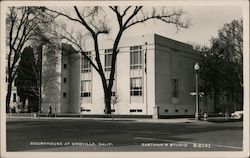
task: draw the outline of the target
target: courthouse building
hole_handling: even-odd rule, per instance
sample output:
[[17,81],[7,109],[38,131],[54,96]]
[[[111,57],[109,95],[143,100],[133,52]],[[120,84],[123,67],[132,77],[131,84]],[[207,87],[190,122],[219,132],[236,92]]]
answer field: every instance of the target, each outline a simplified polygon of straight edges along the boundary
[[[149,115],[153,116],[158,115],[162,117],[166,116],[179,115],[185,116],[190,115],[194,115],[195,111],[195,97],[189,94],[195,90],[195,77],[194,64],[199,61],[201,57],[199,53],[193,50],[192,46],[187,44],[154,34],[121,39],[119,46],[119,52],[117,57],[115,78],[112,90],[112,94],[117,97],[117,103],[111,106],[114,114],[121,115]],[[62,54],[58,59],[57,63],[51,64],[52,59],[43,57],[43,74],[42,101],[41,110],[46,113],[51,105],[53,112],[59,113],[92,114],[104,114],[105,105],[104,104],[104,94],[100,76],[85,58],[75,51],[71,45],[62,44]],[[100,42],[100,55],[106,77],[108,78],[111,69],[112,43],[108,41]],[[94,49],[89,46],[87,54],[94,61],[95,56]],[[48,47],[43,49],[45,53],[52,52],[53,48]]]

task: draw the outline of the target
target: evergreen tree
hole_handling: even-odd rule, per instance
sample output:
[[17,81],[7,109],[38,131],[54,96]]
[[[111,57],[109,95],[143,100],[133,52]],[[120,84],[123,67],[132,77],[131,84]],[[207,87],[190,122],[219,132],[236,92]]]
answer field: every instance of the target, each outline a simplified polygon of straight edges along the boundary
[[40,80],[39,73],[39,69],[35,59],[34,54],[33,48],[29,46],[24,49],[19,64],[17,71],[17,76],[15,82],[15,84],[17,88],[17,93],[20,98],[20,99],[23,104],[23,108],[25,108],[25,102],[28,98],[28,103],[29,103],[28,107],[28,111],[31,112],[31,111],[36,112],[38,111],[39,88],[39,78]]

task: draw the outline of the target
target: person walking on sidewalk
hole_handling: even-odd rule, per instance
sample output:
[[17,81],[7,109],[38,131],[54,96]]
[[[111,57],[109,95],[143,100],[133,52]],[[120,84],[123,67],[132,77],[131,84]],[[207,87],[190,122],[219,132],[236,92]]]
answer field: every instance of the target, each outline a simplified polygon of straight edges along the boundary
[[50,106],[48,110],[48,116],[51,117],[52,117],[52,107]]

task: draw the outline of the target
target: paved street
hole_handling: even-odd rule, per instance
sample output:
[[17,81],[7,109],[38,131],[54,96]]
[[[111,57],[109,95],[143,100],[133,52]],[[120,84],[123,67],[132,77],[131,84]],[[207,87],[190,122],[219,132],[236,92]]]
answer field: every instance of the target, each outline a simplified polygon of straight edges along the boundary
[[32,119],[24,119],[20,120],[16,119],[11,119],[7,121],[7,151],[238,151],[242,150],[242,122],[226,122],[222,123],[202,122],[173,122],[162,121],[158,122],[142,121],[138,121],[127,119],[112,120],[106,119]]

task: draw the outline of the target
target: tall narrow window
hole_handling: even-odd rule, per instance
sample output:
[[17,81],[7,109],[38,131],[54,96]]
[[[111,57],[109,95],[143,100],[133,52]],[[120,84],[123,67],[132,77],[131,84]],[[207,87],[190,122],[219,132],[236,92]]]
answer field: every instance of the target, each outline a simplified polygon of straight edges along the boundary
[[13,93],[13,102],[16,102],[16,93]]
[[81,97],[90,97],[91,95],[91,81],[89,80],[82,80],[81,83]]
[[141,69],[142,67],[142,47],[140,46],[133,46],[131,47],[130,48],[130,69]]
[[83,101],[86,102],[91,102],[91,94],[92,86],[91,81],[92,83],[91,65],[90,61],[86,58],[89,57],[87,58],[91,59],[91,52],[89,51],[90,52],[85,52],[85,55],[88,57],[82,56],[81,61],[82,65],[81,63],[81,74],[82,72],[81,77],[81,97],[83,97]]
[[178,79],[172,79],[172,97],[174,98],[178,98],[179,96],[179,84]]
[[111,71],[112,56],[112,54],[113,50],[111,49],[106,49],[105,52],[105,71]]
[[[107,85],[109,84],[110,78],[109,80],[110,74],[112,63],[112,57],[113,49],[106,49],[105,52],[105,74]],[[116,94],[116,82],[115,80],[116,76],[116,72],[113,80],[112,92],[112,96],[115,96]]]
[[63,92],[63,97],[65,98],[67,93],[65,92]]
[[67,78],[63,78],[63,82],[66,83],[67,82]]
[[[86,57],[82,56],[81,60],[82,66],[81,64],[82,71],[83,73],[87,72],[91,72],[91,63],[90,62]],[[85,52],[85,53],[91,60],[91,52]]]
[[67,69],[67,64],[64,64],[64,69]]
[[131,46],[130,49],[130,96],[142,96],[142,80],[143,76],[142,65],[142,46]]

